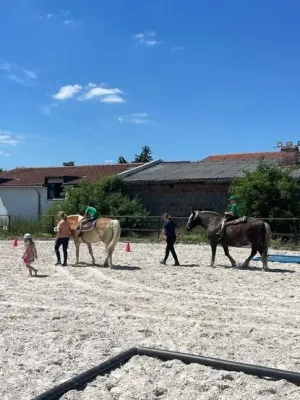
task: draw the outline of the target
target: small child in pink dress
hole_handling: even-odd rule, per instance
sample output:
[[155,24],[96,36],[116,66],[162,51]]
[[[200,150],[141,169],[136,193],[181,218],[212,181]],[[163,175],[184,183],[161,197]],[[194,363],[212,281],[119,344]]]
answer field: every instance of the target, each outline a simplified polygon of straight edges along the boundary
[[27,232],[24,236],[25,251],[22,257],[23,260],[25,264],[29,271],[29,275],[32,276],[32,270],[35,274],[36,277],[37,275],[38,270],[31,266],[31,264],[37,259],[37,252],[36,247],[34,241],[33,243],[32,235],[28,233]]

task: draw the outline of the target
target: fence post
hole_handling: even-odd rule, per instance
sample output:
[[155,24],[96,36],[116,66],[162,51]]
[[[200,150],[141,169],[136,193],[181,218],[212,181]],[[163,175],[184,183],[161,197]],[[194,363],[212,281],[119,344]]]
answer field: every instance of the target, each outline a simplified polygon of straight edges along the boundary
[[8,231],[10,234],[11,226],[11,215],[8,215]]

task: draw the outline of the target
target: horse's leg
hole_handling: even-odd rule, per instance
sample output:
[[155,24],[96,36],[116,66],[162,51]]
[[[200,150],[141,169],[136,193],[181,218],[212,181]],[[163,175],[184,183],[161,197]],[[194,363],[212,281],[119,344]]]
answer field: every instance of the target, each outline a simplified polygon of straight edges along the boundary
[[213,267],[214,267],[215,261],[216,251],[217,247],[217,243],[215,241],[211,241],[210,245],[211,245],[212,254],[210,266]]
[[113,266],[112,260],[112,256],[114,249],[115,248],[111,249],[110,250],[108,255],[109,259],[109,265],[111,269]]
[[267,260],[268,254],[268,247],[264,246],[259,249],[259,253],[260,253],[263,266],[263,270],[266,271],[268,271],[268,264]]
[[76,243],[75,241],[76,253],[76,265],[80,264],[79,263],[79,251],[80,243]]
[[230,261],[233,268],[237,267],[235,266],[237,265],[235,260],[230,256],[229,251],[228,245],[222,243],[222,245],[225,255]]
[[105,250],[106,250],[106,259],[105,261],[107,267],[108,265],[111,269],[113,266],[112,261],[112,257],[113,249],[108,250],[108,245]]
[[255,255],[257,252],[257,247],[253,245],[252,246],[251,253],[250,255],[245,261],[242,265],[241,268],[246,268],[248,267],[251,260]]
[[95,259],[93,254],[92,247],[90,243],[87,243],[88,250],[90,255],[92,259],[92,265],[95,265]]
[[105,248],[105,253],[106,255],[104,263],[104,267],[106,267],[110,266],[109,261],[109,255],[107,249],[108,245],[106,245]]

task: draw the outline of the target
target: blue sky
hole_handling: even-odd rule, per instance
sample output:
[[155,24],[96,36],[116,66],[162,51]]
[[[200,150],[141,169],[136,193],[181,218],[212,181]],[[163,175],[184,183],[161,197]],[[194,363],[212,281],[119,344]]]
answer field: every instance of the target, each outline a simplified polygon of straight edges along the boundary
[[196,160],[212,154],[232,152],[265,151],[271,150],[277,141],[300,140],[300,47],[300,3],[296,0],[212,0],[208,1],[182,0],[90,0],[85,2],[78,0],[2,0],[0,18],[0,167],[61,165],[63,161],[75,160],[76,164],[90,164],[116,161],[120,154],[130,161],[145,143],[151,147],[155,158],[170,160]]

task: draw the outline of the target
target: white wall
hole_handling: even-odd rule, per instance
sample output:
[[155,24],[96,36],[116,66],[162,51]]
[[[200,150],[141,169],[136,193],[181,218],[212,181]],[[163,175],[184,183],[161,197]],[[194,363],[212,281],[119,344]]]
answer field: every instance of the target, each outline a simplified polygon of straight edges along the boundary
[[48,207],[52,205],[53,201],[47,199],[47,188],[43,187],[33,188],[17,188],[19,187],[10,188],[0,187],[0,219],[2,215],[10,215],[15,217],[30,218],[38,216],[39,208],[39,199],[38,192],[40,195],[40,211],[42,215]]

